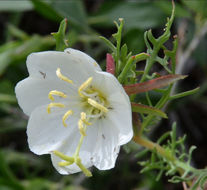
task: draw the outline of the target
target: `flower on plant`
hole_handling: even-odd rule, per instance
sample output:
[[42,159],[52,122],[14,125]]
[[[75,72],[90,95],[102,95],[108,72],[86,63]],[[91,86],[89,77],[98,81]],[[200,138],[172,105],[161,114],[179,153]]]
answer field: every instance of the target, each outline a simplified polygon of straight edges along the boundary
[[133,135],[132,125],[131,106],[128,96],[118,81],[112,74],[102,71],[98,64],[93,59],[83,52],[69,48],[63,52],[53,51],[48,51],[30,54],[27,59],[27,65],[29,77],[19,82],[15,89],[19,105],[29,117],[27,131],[29,147],[31,151],[38,155],[47,154],[51,154],[52,163],[59,173],[64,174],[69,174],[83,171],[86,176],[92,176],[88,168],[94,166],[101,170],[105,170],[113,168],[120,149],[120,146],[130,141]]

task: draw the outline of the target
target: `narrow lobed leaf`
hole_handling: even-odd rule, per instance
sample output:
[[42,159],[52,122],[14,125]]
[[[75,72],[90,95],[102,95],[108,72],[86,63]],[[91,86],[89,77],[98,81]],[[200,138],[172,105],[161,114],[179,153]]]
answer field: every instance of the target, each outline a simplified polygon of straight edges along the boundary
[[113,51],[111,52],[115,52],[116,51],[116,47],[110,42],[112,41],[110,41],[106,38],[102,36],[98,37]]
[[56,41],[56,50],[59,51],[63,51],[68,45],[66,40],[65,39],[65,34],[67,26],[67,19],[65,19],[61,21],[58,32],[54,33],[51,33],[55,39]]
[[165,118],[167,118],[167,115],[163,112],[161,110],[157,109],[156,108],[141,104],[137,103],[133,103],[133,102],[131,103],[132,109],[133,112],[137,112],[141,113],[154,115],[159,116]]
[[186,75],[170,74],[171,75],[167,75],[154,79],[141,83],[138,83],[124,86],[124,88],[126,92],[128,95],[141,93],[149,91],[155,89],[161,88],[167,86],[172,83],[173,83],[178,80],[183,79],[187,77]]

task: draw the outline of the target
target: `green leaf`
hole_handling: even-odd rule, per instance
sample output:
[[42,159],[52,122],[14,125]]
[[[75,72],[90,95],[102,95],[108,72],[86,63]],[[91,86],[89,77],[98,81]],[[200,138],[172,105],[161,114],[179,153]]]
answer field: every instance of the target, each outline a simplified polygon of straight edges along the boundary
[[102,36],[100,36],[100,39],[104,41],[107,46],[113,51],[111,52],[115,52],[116,51],[116,47],[110,42],[112,41],[110,41],[106,38]]
[[135,112],[146,114],[149,114],[162,117],[165,118],[167,118],[167,115],[165,113],[160,110],[153,107],[147,106],[142,104],[136,103],[131,103],[132,107],[132,111]]
[[52,34],[56,41],[56,50],[58,51],[62,51],[68,47],[68,46],[67,42],[65,38],[65,34],[67,26],[67,19],[65,19],[61,21],[58,32],[54,33],[52,33]]
[[79,28],[83,28],[87,29],[88,27],[87,19],[87,15],[83,4],[83,1],[77,0],[64,1],[62,0],[58,0],[56,1],[52,1],[51,6],[54,10],[64,18],[67,18],[70,24],[72,23],[73,24]]
[[46,37],[41,37],[37,35],[33,35],[35,36],[31,36],[29,39],[24,41],[20,41],[10,42],[1,46],[0,47],[0,75],[2,75],[6,69],[10,64],[12,64],[21,63],[18,61],[22,60],[25,61],[26,58],[30,53],[40,51],[47,49],[55,44],[55,40],[51,37],[45,36]]
[[33,3],[34,7],[36,10],[38,12],[45,17],[49,19],[53,20],[57,22],[59,22],[65,17],[61,15],[52,7],[51,6],[51,5],[46,2],[42,0],[29,0]]
[[133,73],[133,71],[135,76],[135,70],[131,70],[133,66],[134,65],[138,62],[144,60],[146,60],[149,56],[149,55],[145,53],[141,53],[134,56],[131,56],[124,67],[121,73],[118,77],[119,82],[122,83],[123,83],[127,76],[129,76],[128,74],[130,70],[130,73]]
[[[155,1],[155,5],[159,8],[163,10],[167,15],[170,15],[172,10],[172,2],[170,1]],[[180,5],[181,4],[175,3],[175,8],[176,6],[175,13],[175,17],[184,17],[189,18],[191,15],[189,11],[188,10],[187,11],[185,7]]]
[[198,87],[192,90],[187,91],[180,93],[179,93],[175,95],[170,96],[169,99],[170,100],[181,98],[183,97],[197,93],[199,91],[200,87]]
[[137,2],[133,1],[129,2],[123,2],[117,1],[116,3],[114,2],[109,2],[111,1],[103,3],[103,4],[99,12],[101,12],[95,16],[90,17],[89,22],[93,23],[94,24],[99,24],[99,26],[112,26],[114,20],[118,20],[120,17],[124,19],[126,24],[125,25],[125,26],[127,30],[135,28],[141,29],[152,28],[160,25],[164,23],[164,16],[163,12],[154,5],[154,3],[150,2],[142,2],[144,1]]
[[0,10],[1,12],[4,11],[19,12],[32,10],[33,8],[33,7],[32,3],[28,0],[21,1],[7,0],[2,0],[4,1],[0,1]]
[[198,1],[192,0],[182,0],[182,3],[187,6],[187,7],[195,12],[200,15],[204,17],[207,17],[206,6],[207,8],[207,1],[203,0],[196,0]]
[[12,103],[16,103],[16,99],[15,96],[8,94],[4,94],[0,93],[0,102],[7,102]]
[[[1,176],[5,179],[5,183],[9,186],[14,188],[16,190],[24,190],[24,188],[19,182],[14,175],[7,164],[4,158],[4,155],[2,151],[0,151],[0,176]],[[1,185],[1,181],[0,183]]]

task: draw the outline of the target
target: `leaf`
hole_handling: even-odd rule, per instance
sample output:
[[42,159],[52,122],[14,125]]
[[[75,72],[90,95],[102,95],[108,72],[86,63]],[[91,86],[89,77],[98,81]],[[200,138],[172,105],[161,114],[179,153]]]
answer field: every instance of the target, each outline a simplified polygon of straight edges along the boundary
[[[14,175],[7,164],[4,158],[4,155],[2,151],[0,151],[0,176],[1,176],[5,179],[5,183],[6,182],[8,186],[12,187],[16,190],[24,190],[24,188],[19,182]],[[1,185],[1,181],[0,183]]]
[[111,52],[115,52],[116,51],[116,47],[110,42],[112,41],[110,41],[106,38],[102,36],[98,37],[113,51]]
[[91,23],[95,24],[99,24],[99,26],[110,26],[112,25],[114,20],[118,20],[119,18],[123,18],[125,21],[125,27],[127,30],[135,28],[141,29],[152,28],[160,25],[164,23],[164,18],[163,20],[164,15],[162,11],[155,6],[154,3],[150,2],[142,2],[144,1],[136,2],[133,1],[129,2],[123,2],[117,1],[116,3],[114,2],[106,2],[104,3],[96,16],[90,17],[89,22],[92,21]]
[[4,11],[19,12],[32,10],[33,9],[33,5],[32,4],[29,0],[20,1],[6,0],[8,1],[3,0],[5,1],[0,1],[0,10],[1,12]]
[[67,19],[65,19],[61,21],[58,32],[54,33],[51,33],[55,39],[56,41],[56,50],[59,51],[63,51],[68,45],[67,46],[67,41],[65,39],[65,35],[67,24]]
[[106,70],[107,72],[112,74],[113,76],[115,73],[115,65],[114,60],[112,56],[112,55],[107,53],[106,58]]
[[137,103],[131,103],[132,107],[132,111],[135,112],[146,114],[149,114],[159,116],[165,118],[167,118],[167,115],[163,112],[161,110],[157,109],[156,108],[141,104]]
[[19,63],[20,60],[25,60],[28,55],[33,52],[36,52],[41,51],[47,49],[52,47],[50,46],[54,46],[55,41],[52,37],[44,36],[46,37],[41,37],[37,35],[33,35],[35,36],[31,36],[28,40],[22,41],[9,42],[1,46],[0,47],[0,75],[2,75],[10,64],[15,63],[13,64]]
[[66,1],[60,0],[58,1],[52,1],[51,6],[54,10],[64,18],[67,18],[69,22],[75,25],[80,28],[88,28],[87,17],[87,16],[83,3],[83,1],[78,0],[74,0]]
[[44,1],[40,0],[29,0],[33,3],[34,7],[36,10],[38,12],[45,17],[51,20],[53,20],[57,22],[60,22],[64,17],[58,13],[57,12],[52,6],[51,8],[51,5]]
[[207,1],[201,0],[197,1],[189,0],[191,1],[182,0],[182,3],[187,6],[187,7],[195,12],[200,15],[204,17],[207,17],[206,6],[207,8]]
[[187,91],[173,95],[169,97],[169,100],[171,100],[184,97],[187,96],[197,93],[199,91],[200,87],[197,87],[197,88]]
[[0,93],[0,102],[7,102],[12,103],[16,103],[16,99],[15,96],[8,94],[4,94]]
[[[172,10],[172,2],[170,1],[155,1],[155,5],[159,8],[163,10],[166,14],[170,15]],[[183,17],[190,18],[191,15],[189,11],[184,8],[186,7],[179,5],[181,4],[175,3],[175,8],[176,6],[175,12],[175,16],[178,17]]]
[[167,75],[154,79],[141,83],[140,83],[129,85],[124,86],[124,88],[126,92],[128,95],[141,93],[149,91],[155,89],[161,88],[167,86],[172,83],[173,83],[178,80],[186,78],[188,76],[184,75],[170,74],[171,75]]
[[[131,56],[128,60],[121,73],[118,77],[119,82],[122,83],[123,83],[125,79],[130,75],[127,74],[132,74],[132,77],[133,75],[132,73],[134,73],[134,75],[135,75],[135,68],[136,68],[135,63],[140,62],[138,61],[146,60],[149,56],[150,55],[145,53],[141,53],[134,56]],[[132,66],[133,67],[134,64],[134,70],[133,70]],[[135,77],[136,77],[136,76],[133,76]]]

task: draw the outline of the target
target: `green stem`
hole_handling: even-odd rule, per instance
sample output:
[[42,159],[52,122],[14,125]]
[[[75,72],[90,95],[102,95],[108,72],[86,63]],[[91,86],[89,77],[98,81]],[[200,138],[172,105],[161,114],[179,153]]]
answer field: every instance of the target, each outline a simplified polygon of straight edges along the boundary
[[131,58],[130,56],[130,58],[126,64],[120,75],[118,77],[119,82],[122,84],[123,83],[125,79],[127,74],[131,67],[135,58],[133,55]]
[[[156,105],[155,108],[157,109],[161,109],[165,104],[168,100],[170,95],[170,91],[171,91],[172,86],[171,84],[165,93]],[[141,127],[140,134],[141,135],[146,127],[147,127],[152,120],[155,116],[153,115],[148,115],[144,120]]]
[[149,58],[147,59],[146,64],[144,71],[144,75],[143,73],[141,80],[140,81],[140,83],[145,81],[146,77],[148,74],[155,60],[157,54],[159,50],[159,47],[156,47],[153,51]]

